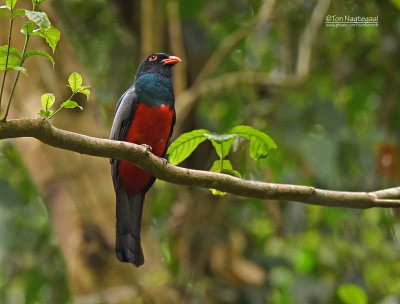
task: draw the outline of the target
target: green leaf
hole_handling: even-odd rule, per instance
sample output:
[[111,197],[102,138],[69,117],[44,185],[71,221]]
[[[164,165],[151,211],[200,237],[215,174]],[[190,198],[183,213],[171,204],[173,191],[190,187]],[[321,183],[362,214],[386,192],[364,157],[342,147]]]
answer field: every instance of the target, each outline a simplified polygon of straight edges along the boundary
[[82,110],[84,109],[76,103],[77,102],[70,100],[68,100],[66,101],[62,104],[62,108],[75,108],[77,107],[81,109]]
[[231,162],[228,160],[223,160],[222,165],[222,167],[219,166],[221,166],[221,162],[222,161],[218,160],[214,162],[212,167],[210,170],[210,172],[217,172],[226,174],[231,175],[236,177],[241,178],[241,174],[233,169]]
[[164,259],[164,262],[168,265],[170,265],[172,262],[172,257],[170,249],[167,243],[163,242],[161,245],[161,249],[162,255]]
[[[212,168],[211,166],[210,172],[224,173],[225,174],[232,175],[236,177],[241,178],[241,174],[233,169],[231,162],[228,160],[223,160],[222,165],[220,160],[218,160],[214,162]],[[213,195],[222,196],[226,196],[227,194],[228,193],[224,192],[214,189],[209,189],[212,193]]]
[[34,10],[35,10],[38,5],[44,1],[46,0],[32,0],[32,2]]
[[226,196],[227,194],[227,192],[223,192],[215,189],[209,189],[213,195],[218,196]]
[[275,142],[266,134],[249,126],[235,126],[230,131],[231,134],[236,134],[245,138],[251,140],[250,145],[250,156],[255,160],[266,157],[271,149],[277,148]]
[[53,65],[53,67],[55,63],[53,58],[48,53],[40,51],[34,50],[29,50],[24,56],[24,60],[29,57],[32,56],[36,55],[41,56],[48,59]]
[[[20,59],[21,59],[21,55],[19,51],[18,50],[14,48],[10,48],[9,52],[9,56],[14,56]],[[0,57],[2,57],[6,58],[7,56],[8,45],[5,45],[0,47]]]
[[87,99],[88,100],[89,100],[90,94],[90,90],[86,89],[81,90],[80,88],[79,92],[85,95],[86,95]]
[[[9,57],[8,59],[7,66],[7,70],[15,68],[20,66],[20,60],[16,58],[12,57]],[[0,56],[0,70],[5,70],[6,68],[5,63],[6,65],[6,57]]]
[[26,10],[25,9],[25,14],[26,16],[43,30],[45,31],[50,29],[51,24],[46,14],[47,13],[34,11]]
[[187,158],[197,147],[201,143],[206,140],[205,133],[209,133],[209,131],[202,129],[194,130],[190,132],[185,133],[180,136],[172,143],[168,149],[167,153],[169,154],[169,162],[174,165],[178,164]]
[[8,8],[9,7],[11,9],[13,9],[17,1],[18,0],[6,0],[6,4]]
[[16,9],[18,10],[14,10],[12,14],[12,17],[13,19],[21,15],[25,14],[25,10],[23,9]]
[[50,111],[40,110],[40,112],[38,114],[43,117],[50,118],[51,114],[55,111]]
[[237,137],[237,135],[233,134],[224,134],[220,135],[216,134],[205,134],[205,135],[211,142],[220,158],[225,158],[228,154],[232,145]]
[[82,84],[82,78],[79,73],[75,72],[73,72],[69,77],[68,82],[71,89],[74,93],[78,91],[80,88]]
[[348,284],[341,284],[338,289],[337,292],[338,297],[346,304],[366,304],[367,302],[367,296],[365,292],[362,288],[357,285],[346,283]]
[[34,32],[31,34],[40,36],[46,39],[46,41],[52,49],[54,54],[58,42],[60,39],[60,33],[57,29],[52,26],[50,26],[49,29],[45,30],[42,29]]
[[51,93],[46,93],[41,96],[41,102],[44,110],[47,111],[49,110],[54,103],[55,101],[55,96]]
[[27,76],[28,76],[27,70],[23,67],[19,66],[11,68],[17,71],[21,72]]
[[22,30],[22,33],[26,35],[26,36],[31,35],[34,29],[34,25],[33,22],[30,21],[24,25],[23,26],[21,32]]
[[220,143],[231,140],[232,138],[236,138],[236,135],[234,134],[221,134],[223,135],[217,134],[204,134],[208,139],[213,140],[218,143]]

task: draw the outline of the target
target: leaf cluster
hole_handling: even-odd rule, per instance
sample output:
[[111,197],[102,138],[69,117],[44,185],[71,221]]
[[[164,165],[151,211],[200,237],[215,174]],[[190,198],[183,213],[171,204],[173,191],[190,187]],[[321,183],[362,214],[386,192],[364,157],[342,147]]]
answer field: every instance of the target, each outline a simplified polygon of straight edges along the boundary
[[[0,6],[0,9],[8,9],[12,20],[22,15],[30,20],[21,28],[21,33],[25,35],[27,38],[34,35],[43,37],[51,48],[54,54],[58,42],[60,38],[60,32],[56,28],[52,26],[50,21],[48,18],[46,13],[42,12],[36,11],[37,6],[45,0],[33,0],[33,10],[21,9],[15,9],[16,0],[7,0],[6,5]],[[0,70],[9,70],[13,69],[27,74],[26,69],[22,68],[22,65],[27,58],[33,56],[41,56],[49,60],[54,66],[55,62],[51,55],[44,51],[32,50],[28,51],[24,50],[22,54],[16,49],[8,45],[0,46]]]
[[[18,0],[7,0],[6,5],[0,6],[0,9],[9,9],[11,22],[10,24],[9,43],[0,47],[0,70],[4,70],[3,83],[1,88],[0,103],[4,87],[4,81],[9,70],[14,70],[18,71],[10,96],[5,114],[3,120],[6,119],[14,91],[21,72],[27,75],[27,70],[22,66],[26,59],[32,56],[40,56],[49,60],[54,66],[55,62],[52,56],[46,52],[37,50],[27,50],[29,39],[33,34],[44,38],[54,53],[58,42],[60,38],[60,32],[56,28],[52,26],[50,21],[45,12],[37,11],[37,7],[45,0],[32,0],[32,10],[22,9],[14,9]],[[80,93],[85,94],[88,100],[90,93],[89,86],[82,86],[82,78],[79,74],[74,72],[69,77],[68,82],[72,92],[70,98],[62,103],[58,109],[54,111],[50,109],[55,102],[55,96],[51,93],[42,94],[41,101],[43,109],[38,114],[43,117],[51,118],[63,108],[78,108],[83,109],[76,102],[72,100],[75,94]],[[12,25],[15,18],[20,16],[25,16],[29,21],[21,27],[20,32],[26,36],[24,48],[22,52],[10,46],[12,31]]]
[[[237,171],[233,169],[231,162],[225,158],[237,143],[240,137],[250,140],[249,155],[255,160],[266,158],[270,150],[278,148],[272,138],[263,132],[248,126],[240,125],[233,127],[227,134],[216,134],[204,129],[199,129],[183,134],[174,141],[170,146],[167,152],[169,155],[169,162],[174,165],[177,165],[190,156],[197,147],[200,144],[206,140],[210,141],[219,157],[213,164],[210,171],[232,175],[241,178],[241,174]],[[226,195],[226,193],[211,189],[212,193],[216,195]]]
[[45,117],[49,119],[58,113],[61,109],[66,108],[78,108],[83,109],[76,101],[71,100],[77,93],[81,93],[86,95],[88,101],[90,94],[89,86],[82,86],[82,79],[81,75],[74,71],[68,78],[68,88],[69,86],[73,94],[65,101],[64,101],[56,111],[50,110],[55,102],[55,96],[51,93],[46,93],[41,96],[41,101],[43,109],[38,113],[40,116]]

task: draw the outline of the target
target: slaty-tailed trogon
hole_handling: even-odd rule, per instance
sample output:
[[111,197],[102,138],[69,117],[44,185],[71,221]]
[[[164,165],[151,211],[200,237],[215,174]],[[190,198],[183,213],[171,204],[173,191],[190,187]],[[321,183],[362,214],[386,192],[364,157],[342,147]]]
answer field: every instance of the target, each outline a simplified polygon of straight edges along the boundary
[[[114,121],[112,127],[110,139],[148,145],[151,149],[152,153],[160,157],[165,155],[168,141],[172,133],[175,120],[174,98],[171,67],[182,60],[177,57],[167,55],[163,53],[155,53],[146,58],[139,67],[133,85],[122,95],[117,104]],[[111,168],[116,198],[116,240],[115,249],[117,258],[122,262],[129,262],[138,267],[144,263],[144,258],[140,240],[141,220],[145,195],[156,179],[132,163],[122,160],[111,159]]]

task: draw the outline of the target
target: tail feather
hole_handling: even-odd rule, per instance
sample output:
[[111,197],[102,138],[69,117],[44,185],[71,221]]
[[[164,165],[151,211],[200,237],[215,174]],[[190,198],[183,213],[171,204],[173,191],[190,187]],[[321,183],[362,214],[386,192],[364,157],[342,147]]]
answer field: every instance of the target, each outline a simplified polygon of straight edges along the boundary
[[144,194],[141,193],[128,197],[124,189],[119,188],[117,192],[116,225],[116,242],[115,249],[117,258],[122,262],[129,262],[138,267],[144,263],[144,255],[141,247],[140,236],[141,222],[144,200]]

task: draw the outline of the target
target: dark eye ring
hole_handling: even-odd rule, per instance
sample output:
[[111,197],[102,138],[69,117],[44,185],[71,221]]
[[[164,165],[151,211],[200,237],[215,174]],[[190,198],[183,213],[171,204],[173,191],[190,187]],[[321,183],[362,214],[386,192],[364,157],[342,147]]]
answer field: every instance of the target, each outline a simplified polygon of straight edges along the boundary
[[151,55],[149,59],[149,61],[153,61],[157,60],[157,56],[155,55]]

